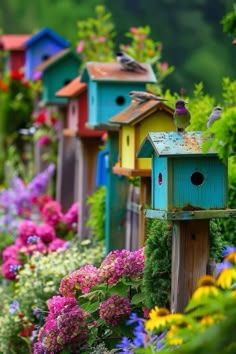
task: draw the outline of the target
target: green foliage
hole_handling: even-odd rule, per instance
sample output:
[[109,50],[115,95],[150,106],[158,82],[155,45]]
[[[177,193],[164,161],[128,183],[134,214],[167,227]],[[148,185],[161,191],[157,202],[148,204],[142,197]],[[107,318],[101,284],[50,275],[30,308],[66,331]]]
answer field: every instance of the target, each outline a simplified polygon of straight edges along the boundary
[[145,245],[145,258],[144,281],[144,288],[148,308],[151,308],[155,306],[168,307],[170,302],[171,272],[171,226],[165,221],[161,221],[157,219],[148,219],[147,232],[147,239]]
[[201,82],[197,84],[196,84],[194,88],[193,95],[190,100],[186,102],[189,102],[189,109],[191,113],[191,123],[187,130],[192,131],[201,131],[206,129],[206,125],[207,119],[213,108],[215,104],[215,99],[207,94],[204,93],[203,88],[203,83]]
[[90,195],[87,199],[87,203],[90,207],[89,218],[87,219],[86,226],[91,228],[91,235],[97,240],[104,240],[105,226],[105,205],[106,187],[102,186],[95,191],[91,197]]
[[223,249],[226,244],[228,244],[227,239],[228,235],[222,230],[222,227],[221,220],[216,220],[212,219],[211,221],[210,219],[210,252],[209,257],[215,261],[216,262],[220,262],[222,259],[222,255]]
[[233,5],[233,10],[228,12],[222,19],[221,22],[223,26],[223,32],[227,33],[235,37],[236,35],[236,3],[234,4]]
[[83,21],[82,20],[77,23],[78,27],[78,35],[79,43],[77,49],[78,53],[79,52],[84,64],[88,61],[109,61],[113,60],[114,38],[115,34],[114,29],[114,25],[111,19],[111,13],[107,12],[104,6],[96,6],[95,10],[96,14],[96,18],[89,18]]

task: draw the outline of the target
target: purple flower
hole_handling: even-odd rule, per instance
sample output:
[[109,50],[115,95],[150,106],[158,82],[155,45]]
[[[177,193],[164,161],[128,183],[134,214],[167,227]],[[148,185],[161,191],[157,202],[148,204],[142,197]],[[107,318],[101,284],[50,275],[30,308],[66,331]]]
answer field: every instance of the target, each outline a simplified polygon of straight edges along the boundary
[[225,257],[229,255],[231,253],[236,251],[236,247],[232,246],[224,246],[223,251],[223,257]]
[[37,244],[37,243],[39,239],[40,238],[36,235],[32,235],[28,237],[27,240],[27,244]]
[[216,264],[216,274],[218,275],[225,269],[230,268],[232,267],[232,263],[231,263],[227,261],[224,261],[221,263]]
[[11,304],[9,306],[9,314],[13,314],[19,311],[19,302],[17,300],[13,300]]
[[99,314],[100,318],[104,320],[107,323],[112,326],[115,326],[125,319],[125,317],[131,313],[131,308],[129,299],[115,295],[113,295],[99,305]]
[[56,238],[56,234],[54,228],[51,226],[47,224],[42,224],[37,226],[37,233],[40,238],[42,241],[42,242],[46,243],[46,244],[51,242]]

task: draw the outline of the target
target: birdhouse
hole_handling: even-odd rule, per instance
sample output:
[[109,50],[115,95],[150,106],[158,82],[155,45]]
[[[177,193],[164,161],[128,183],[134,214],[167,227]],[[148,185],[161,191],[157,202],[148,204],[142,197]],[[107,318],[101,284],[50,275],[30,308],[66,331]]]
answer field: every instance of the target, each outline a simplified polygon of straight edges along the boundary
[[33,35],[24,43],[26,47],[26,52],[25,73],[26,79],[31,80],[33,79],[34,69],[37,65],[41,64],[41,63],[62,50],[67,48],[70,46],[69,42],[50,29],[49,28],[45,28]]
[[[87,203],[87,197],[95,191],[97,187],[96,175],[97,167],[97,157],[101,143],[101,137],[105,131],[90,129],[87,126],[88,113],[87,94],[87,84],[80,81],[80,77],[78,76],[67,85],[61,88],[56,94],[57,97],[63,97],[68,100],[65,127],[63,134],[64,141],[76,141],[74,155],[74,174],[70,173],[70,184],[74,187],[73,191],[75,200],[78,200],[80,207],[80,219],[78,232],[81,238],[88,236],[89,232],[88,228],[86,226],[86,222],[88,218],[90,206]],[[60,166],[61,175],[65,177],[61,179],[64,183],[68,184],[68,169],[65,168],[67,161],[62,159]],[[106,174],[105,167],[102,163],[99,173],[103,176]]]
[[192,211],[192,214],[185,214],[186,218],[190,218],[195,215],[194,211],[204,211],[214,209],[225,209],[227,204],[227,167],[218,157],[215,151],[202,152],[202,148],[203,144],[206,139],[200,132],[186,132],[182,133],[170,132],[153,132],[148,134],[138,151],[137,156],[141,158],[152,157],[152,209],[163,211],[163,219],[166,214],[165,212]]
[[6,34],[7,35],[2,35],[0,38],[0,50],[6,54],[5,61],[3,64],[4,68],[4,71],[9,72],[13,71],[17,71],[23,68],[25,63],[25,47],[24,42],[29,39],[31,35],[22,34],[18,35]]
[[59,98],[63,98],[68,100],[66,121],[65,124],[65,128],[69,130],[71,134],[75,134],[78,137],[84,138],[87,137],[101,137],[104,132],[88,128],[87,125],[88,117],[87,88],[87,84],[80,82],[80,76],[78,76],[68,84],[56,92],[56,96]]
[[147,83],[156,83],[156,78],[151,66],[148,64],[143,64],[147,72],[140,72],[140,73],[122,70],[122,69],[118,63],[110,63],[88,62],[81,76],[81,82],[84,82],[88,84],[89,107],[89,112],[88,125],[95,127],[103,124],[107,124],[110,118],[124,109],[130,104],[129,92],[133,90],[145,91],[145,87]]
[[173,114],[174,112],[172,108],[161,102],[153,100],[151,100],[144,103],[132,102],[127,108],[110,119],[111,123],[119,124],[119,162],[113,167],[113,171],[116,173],[129,176],[151,176],[151,158],[137,159],[136,154],[137,150],[146,136],[151,131],[172,131],[176,129],[173,120]]
[[54,94],[61,88],[65,86],[71,82],[78,74],[79,68],[81,61],[77,54],[73,51],[69,49],[65,49],[52,56],[39,65],[35,67],[34,72],[41,74],[42,84],[42,99],[45,104],[65,104],[68,100],[64,97],[60,97]]

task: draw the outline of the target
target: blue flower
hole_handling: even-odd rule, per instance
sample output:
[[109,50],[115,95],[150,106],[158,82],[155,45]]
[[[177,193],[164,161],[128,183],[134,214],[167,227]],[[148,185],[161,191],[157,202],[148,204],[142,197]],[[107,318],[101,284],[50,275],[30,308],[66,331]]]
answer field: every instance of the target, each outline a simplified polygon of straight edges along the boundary
[[17,300],[13,300],[11,304],[9,306],[9,314],[14,314],[14,313],[19,311],[19,302]]
[[224,246],[223,251],[223,257],[225,257],[231,253],[236,251],[236,247],[232,246]]
[[223,261],[222,263],[218,263],[216,266],[216,273],[217,275],[221,273],[224,269],[231,268],[232,266],[232,264],[231,263],[227,261]]
[[132,314],[131,312],[130,319],[126,321],[126,324],[129,325],[134,324],[141,321],[145,321],[141,318],[139,318],[137,314],[133,312]]
[[131,344],[130,340],[126,337],[122,337],[121,342],[117,344],[117,346],[116,347],[120,349],[122,349],[122,353],[130,354],[134,353],[130,350]]
[[37,243],[39,239],[40,238],[36,235],[32,235],[27,238],[27,243],[30,244],[37,244]]

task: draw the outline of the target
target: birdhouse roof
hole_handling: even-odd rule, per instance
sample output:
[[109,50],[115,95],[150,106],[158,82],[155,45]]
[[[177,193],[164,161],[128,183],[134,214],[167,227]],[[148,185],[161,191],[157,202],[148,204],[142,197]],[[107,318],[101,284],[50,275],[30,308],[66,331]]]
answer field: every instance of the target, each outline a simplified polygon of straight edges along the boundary
[[88,62],[82,74],[81,79],[82,82],[87,82],[90,80],[94,81],[113,82],[137,82],[152,83],[156,83],[157,81],[156,77],[150,64],[142,64],[142,66],[148,71],[144,72],[135,72],[123,70],[119,63],[110,63],[92,62]]
[[133,125],[137,124],[139,121],[145,118],[158,110],[162,111],[166,111],[168,113],[173,116],[174,111],[173,109],[162,102],[153,100],[151,100],[144,103],[134,102],[133,102],[125,109],[121,112],[111,118],[110,121],[112,123],[118,123],[122,125],[130,124]]
[[32,35],[25,34],[21,34],[17,35],[13,34],[5,34],[0,37],[0,47],[8,51],[22,51],[25,49],[25,45],[24,44],[31,36]]
[[59,97],[66,97],[70,98],[79,96],[81,94],[87,90],[87,84],[80,81],[80,76],[78,76],[68,84],[56,92],[56,96]]
[[70,46],[70,43],[65,39],[52,30],[48,28],[43,28],[43,29],[36,33],[37,34],[32,35],[30,39],[28,39],[25,43],[25,45],[27,48],[33,45],[44,37],[49,37],[54,41],[58,43],[62,48],[66,48]]
[[34,69],[35,72],[41,72],[49,68],[49,67],[62,60],[66,57],[69,56],[74,57],[79,63],[80,59],[76,53],[70,49],[66,48],[68,49],[63,49],[63,50],[57,53],[41,63],[37,66]]
[[154,151],[156,155],[164,157],[167,156],[171,157],[186,156],[218,155],[217,153],[211,150],[203,154],[202,148],[203,142],[207,141],[207,137],[203,136],[202,132],[185,132],[181,133],[173,132],[152,132],[147,135],[139,149],[137,153],[137,157],[151,157]]

